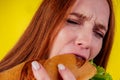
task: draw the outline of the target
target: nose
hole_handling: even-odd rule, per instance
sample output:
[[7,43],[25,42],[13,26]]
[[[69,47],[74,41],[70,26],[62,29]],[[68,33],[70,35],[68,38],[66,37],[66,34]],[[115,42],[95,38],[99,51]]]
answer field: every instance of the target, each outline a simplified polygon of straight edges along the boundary
[[90,48],[92,44],[92,33],[89,31],[83,31],[79,33],[76,38],[75,43],[76,45],[82,48],[86,49],[90,49]]

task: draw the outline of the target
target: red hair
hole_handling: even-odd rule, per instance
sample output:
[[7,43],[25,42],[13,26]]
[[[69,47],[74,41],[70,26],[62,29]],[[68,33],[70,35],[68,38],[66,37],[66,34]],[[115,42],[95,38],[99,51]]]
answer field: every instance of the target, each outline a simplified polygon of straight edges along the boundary
[[71,8],[75,1],[76,0],[44,0],[40,7],[39,7],[30,24],[26,30],[23,35],[18,42],[13,48],[5,57],[0,63],[0,71],[2,71],[10,68],[27,60],[34,59],[38,59],[36,58],[43,59],[44,59],[48,57],[49,55],[50,49],[55,36],[56,36],[60,29],[60,26],[58,25],[62,25],[62,24],[65,20],[65,19],[69,12]]

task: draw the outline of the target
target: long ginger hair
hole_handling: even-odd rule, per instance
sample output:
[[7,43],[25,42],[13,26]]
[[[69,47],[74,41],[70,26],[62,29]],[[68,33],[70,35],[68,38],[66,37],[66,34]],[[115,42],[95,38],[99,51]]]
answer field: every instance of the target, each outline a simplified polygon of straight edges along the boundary
[[[61,28],[60,24],[61,25],[63,25],[66,20],[67,17],[70,12],[70,11],[76,0],[43,0],[42,4],[40,6],[34,16],[31,22],[26,30],[22,36],[19,40],[18,42],[11,50],[2,60],[0,63],[0,72],[6,70],[10,68],[27,60],[34,59],[44,59],[48,58],[50,51],[50,49],[55,38],[55,37]],[[114,25],[114,18],[113,13],[112,4],[111,0],[108,0],[108,1],[110,8],[110,14],[109,25],[109,29],[105,37],[103,42],[103,46],[99,54],[95,59],[95,63],[99,65],[105,66],[106,65],[107,57],[109,56],[113,41]]]

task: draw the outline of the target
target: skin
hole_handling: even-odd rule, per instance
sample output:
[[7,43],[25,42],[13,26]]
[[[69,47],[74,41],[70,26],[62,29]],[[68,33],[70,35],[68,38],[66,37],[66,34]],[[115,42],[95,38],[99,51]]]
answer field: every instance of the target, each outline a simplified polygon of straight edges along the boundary
[[[66,21],[63,27],[60,31],[56,37],[51,50],[49,58],[51,58],[54,56],[62,54],[66,54],[70,53],[74,54],[78,57],[83,59],[90,60],[96,57],[101,49],[103,41],[103,39],[108,29],[109,14],[110,14],[109,8],[108,4],[106,0],[77,0],[71,11],[71,12]],[[33,73],[36,79],[39,80],[50,80],[50,79],[47,73],[43,67],[35,61],[32,62],[32,67]],[[76,80],[72,73],[63,65],[61,64],[58,65],[58,70],[61,75],[63,79],[64,80]]]

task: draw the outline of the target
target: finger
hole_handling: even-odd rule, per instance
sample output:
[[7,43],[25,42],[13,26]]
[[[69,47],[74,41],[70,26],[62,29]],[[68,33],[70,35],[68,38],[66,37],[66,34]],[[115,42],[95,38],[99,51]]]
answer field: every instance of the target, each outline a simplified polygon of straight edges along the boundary
[[36,61],[34,61],[30,64],[32,64],[32,68],[33,74],[36,79],[37,80],[50,80],[50,79],[46,71],[42,66],[43,65],[41,65]]
[[70,70],[66,68],[63,64],[58,64],[58,70],[60,74],[63,79],[64,80],[76,80],[74,76]]

